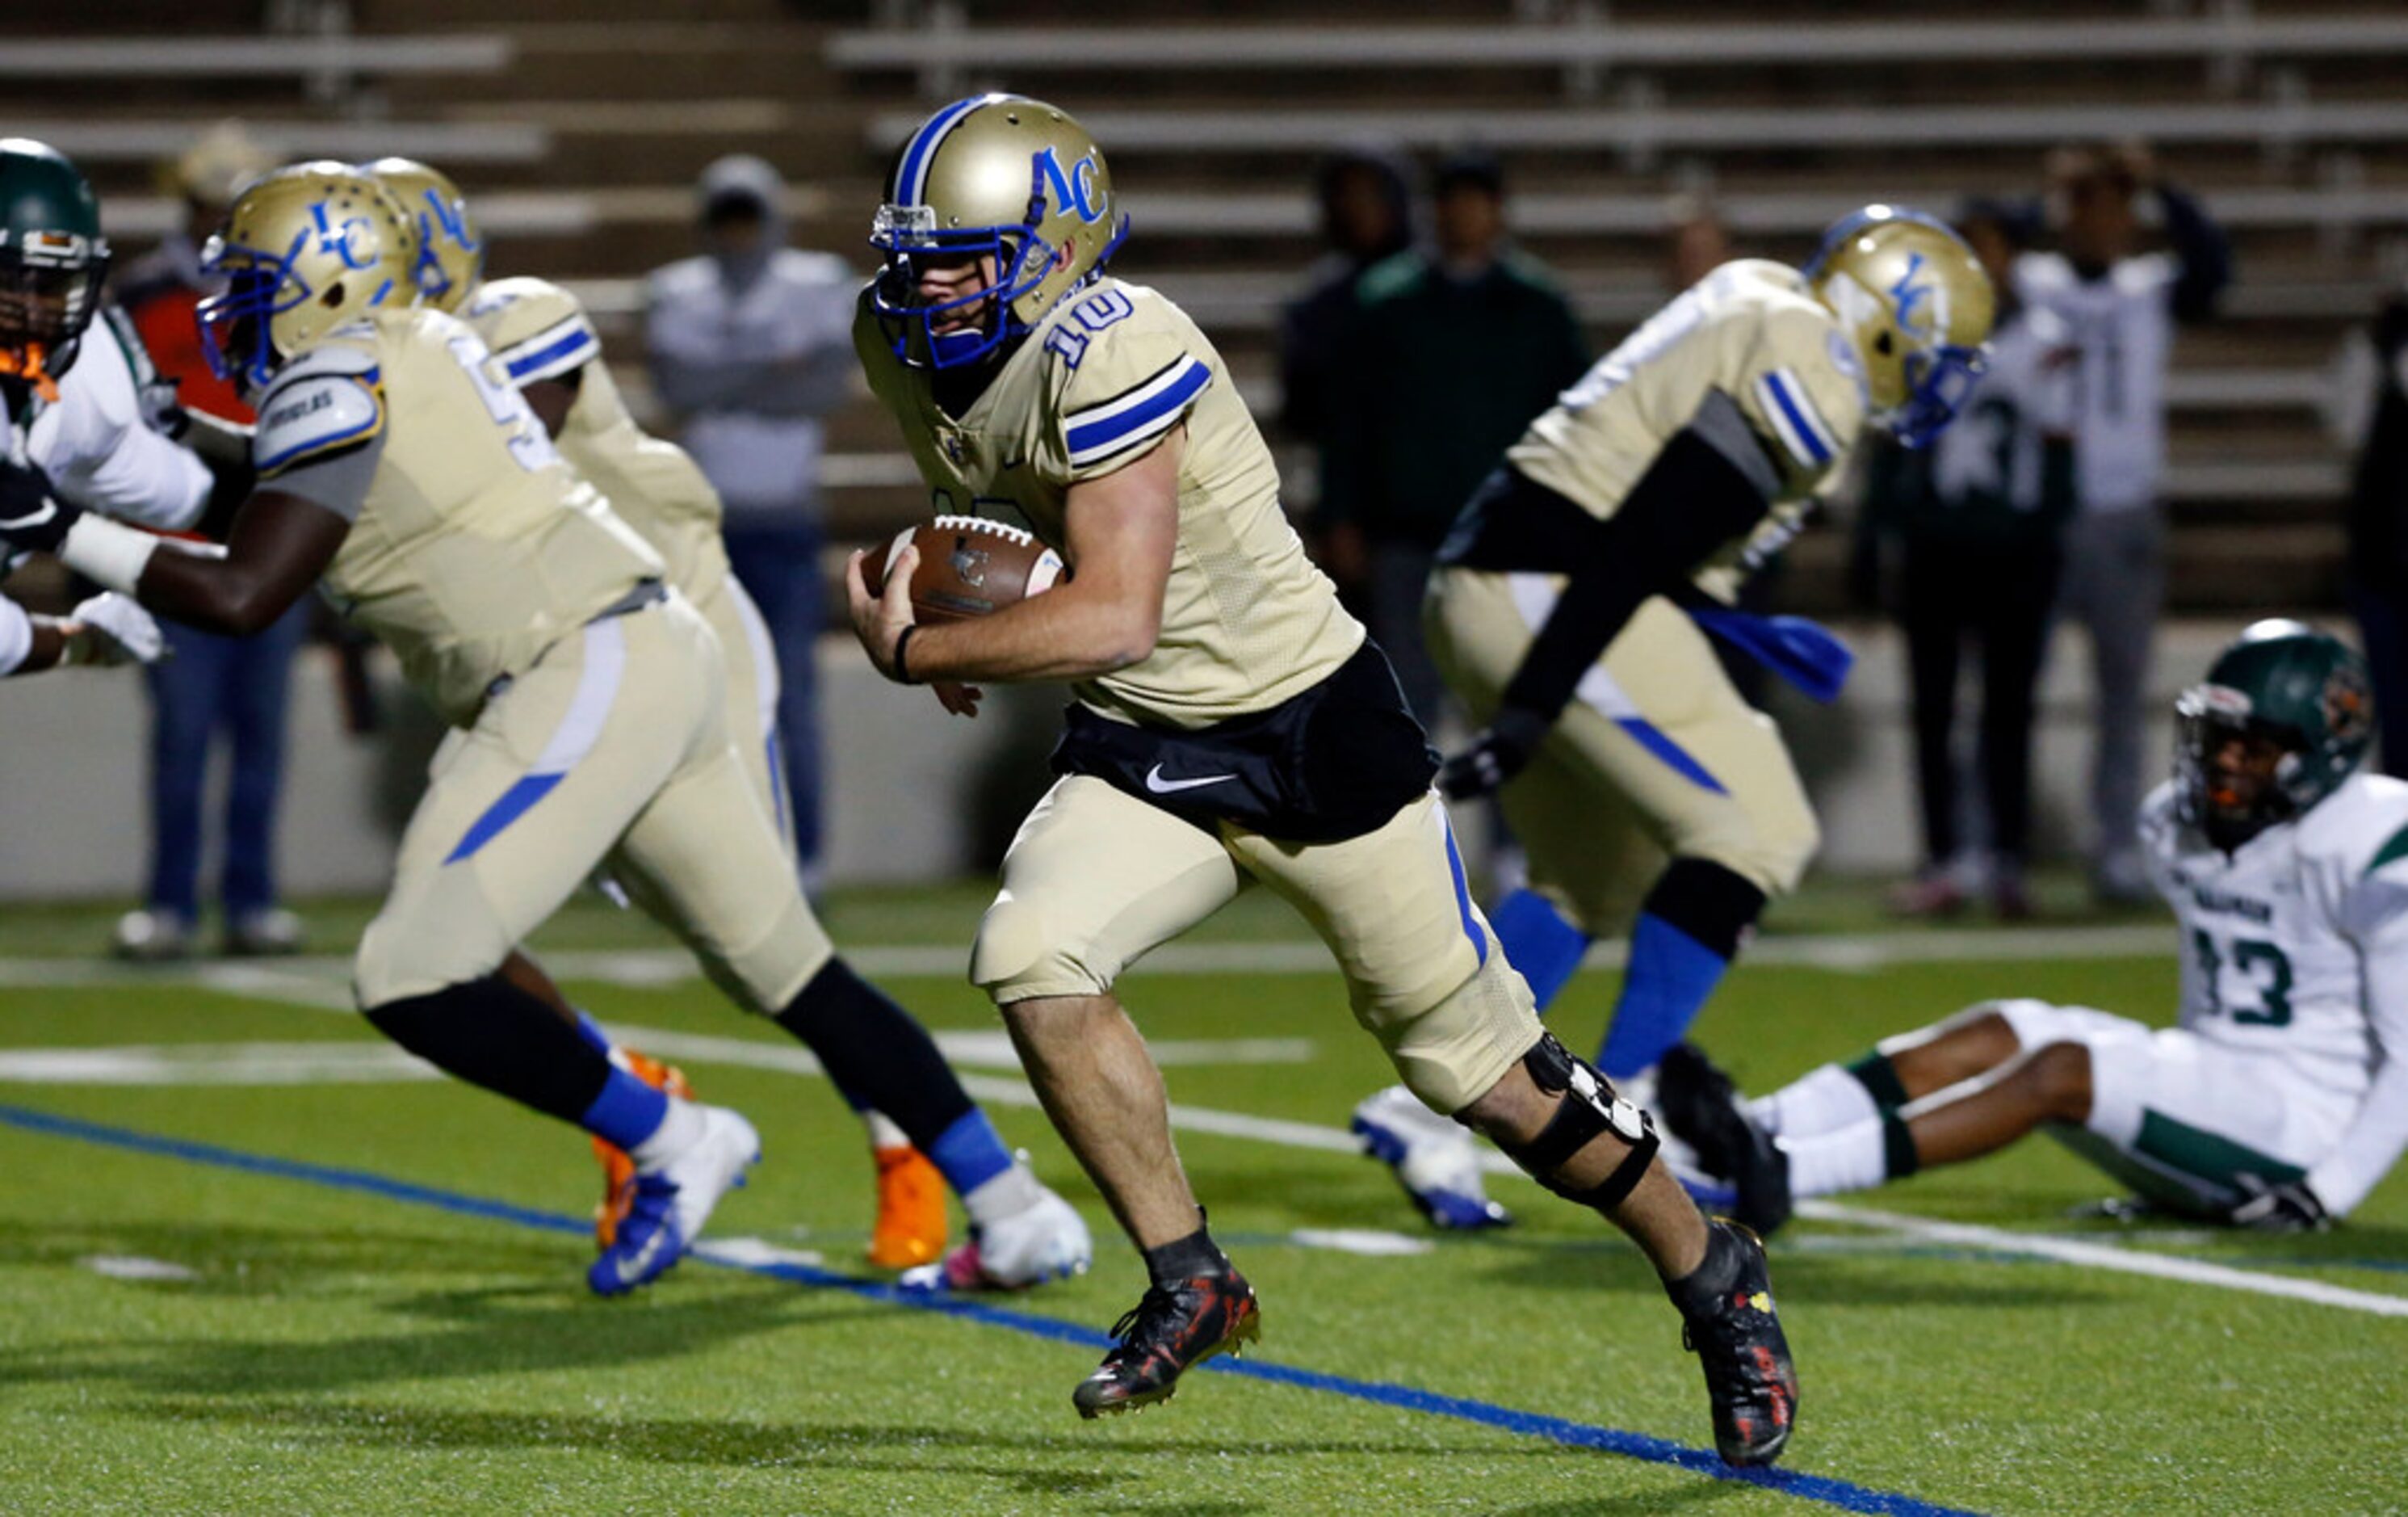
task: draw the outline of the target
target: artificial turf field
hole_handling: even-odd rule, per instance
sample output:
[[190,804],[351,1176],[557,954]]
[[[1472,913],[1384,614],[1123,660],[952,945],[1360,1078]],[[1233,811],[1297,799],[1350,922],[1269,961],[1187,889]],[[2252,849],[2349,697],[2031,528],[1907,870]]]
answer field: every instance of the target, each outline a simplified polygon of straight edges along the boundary
[[[1154,1414],[1082,1425],[1068,1399],[1142,1274],[1001,1058],[990,1011],[950,966],[978,903],[961,891],[840,899],[833,926],[933,1026],[969,1034],[956,1056],[1004,1130],[1097,1229],[1098,1268],[1082,1280],[956,1312],[899,1304],[855,1266],[872,1200],[858,1129],[820,1078],[744,1061],[792,1045],[721,1005],[697,979],[663,979],[660,943],[604,912],[578,910],[542,942],[578,998],[610,1024],[662,1032],[706,1097],[740,1106],[762,1130],[767,1157],[711,1228],[748,1267],[692,1261],[638,1299],[598,1302],[581,1285],[594,1170],[581,1137],[452,1083],[412,1079],[341,1003],[338,960],[234,974],[131,975],[82,960],[106,918],[74,911],[11,912],[0,935],[0,1512],[1392,1512],[1644,1513],[1688,1510],[2361,1512],[2408,1509],[2408,1179],[2396,1175],[2344,1229],[2312,1239],[2256,1238],[2069,1221],[2104,1182],[2046,1141],[1860,1200],[1888,1219],[1799,1221],[1774,1244],[1775,1280],[1804,1381],[1799,1430],[1771,1482],[1715,1480],[1700,1384],[1652,1273],[1599,1222],[1509,1177],[1495,1186],[1523,1220],[1508,1234],[1430,1238],[1380,1168],[1326,1145],[1385,1066],[1279,908],[1241,902],[1177,972],[1132,975],[1126,999],[1167,1052],[1188,1170],[1265,1304],[1265,1341],[1243,1373],[1199,1373]],[[2173,969],[2141,923],[2100,935],[1772,939],[1731,977],[1698,1033],[1752,1089],[1987,995],[2023,992],[2154,1016],[2172,1002]],[[1570,1042],[1593,1046],[1617,975],[1591,969],[1554,1014]],[[331,909],[319,927],[339,945],[357,915]],[[2199,1279],[2131,1273],[2168,1259]]]

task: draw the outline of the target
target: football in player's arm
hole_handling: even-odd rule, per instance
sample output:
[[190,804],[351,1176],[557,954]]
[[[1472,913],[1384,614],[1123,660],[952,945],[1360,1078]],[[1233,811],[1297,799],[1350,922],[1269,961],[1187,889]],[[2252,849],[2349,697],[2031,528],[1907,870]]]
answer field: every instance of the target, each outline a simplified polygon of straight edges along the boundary
[[1825,1065],[1758,1101],[1742,1104],[1689,1061],[1666,1062],[1666,1117],[1705,1149],[1743,1140],[1746,1126],[1776,1136],[1784,1185],[1799,1197],[1847,1192],[1992,1152],[2043,1126],[2153,1206],[2183,1215],[2277,1231],[2319,1228],[2356,1208],[2408,1147],[2408,783],[2355,773],[2373,732],[2371,687],[2362,659],[2336,640],[2292,620],[2250,627],[2176,703],[2180,733],[2175,777],[2143,804],[2140,830],[2154,878],[2179,920],[2183,973],[2179,1025],[2162,1030],[2091,1009],[2015,999],[1979,1004],[1934,1026],[1889,1039],[1850,1065]]
[[1254,1290],[1209,1235],[1171,1140],[1159,1074],[1113,988],[1124,965],[1204,919],[1254,878],[1295,904],[1334,951],[1355,1012],[1423,1104],[1484,1132],[1556,1194],[1602,1215],[1639,1243],[1657,1269],[1701,1356],[1720,1452],[1734,1464],[1770,1463],[1787,1442],[1798,1391],[1760,1252],[1741,1230],[1705,1221],[1656,1156],[1657,1137],[1641,1114],[1540,1027],[1525,986],[1466,891],[1450,826],[1430,785],[1437,764],[1383,656],[1311,563],[1279,505],[1276,469],[1217,352],[1185,314],[1157,293],[1103,273],[1125,230],[1101,150],[1076,122],[1042,101],[989,94],[945,106],[896,154],[872,235],[887,264],[863,295],[854,339],[873,391],[896,416],[940,514],[970,513],[1030,531],[1069,566],[1051,589],[968,620],[915,620],[911,552],[899,555],[873,597],[858,554],[846,569],[852,622],[875,667],[896,681],[937,683],[950,709],[972,706],[980,681],[1069,680],[1077,698],[1054,760],[1059,781],[1021,827],[971,952],[971,977],[993,997],[1052,1119],[1143,1257],[1152,1285],[1072,1400],[1083,1417],[1125,1411],[1168,1398],[1189,1366],[1254,1338],[1261,1312]]

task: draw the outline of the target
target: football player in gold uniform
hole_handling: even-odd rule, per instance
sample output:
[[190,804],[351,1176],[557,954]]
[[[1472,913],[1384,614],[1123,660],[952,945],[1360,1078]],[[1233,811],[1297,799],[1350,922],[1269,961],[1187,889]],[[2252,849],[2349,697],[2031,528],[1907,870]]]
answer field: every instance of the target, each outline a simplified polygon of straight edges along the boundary
[[[1774,723],[1742,698],[1716,659],[1709,637],[1727,639],[1827,701],[1845,672],[1847,652],[1811,624],[1733,610],[1741,581],[1786,544],[1869,426],[1920,446],[1949,422],[1979,371],[1995,300],[1985,273],[1956,234],[1921,213],[1871,206],[1835,225],[1805,268],[1751,258],[1724,264],[1641,325],[1533,423],[1473,498],[1440,554],[1427,605],[1432,652],[1450,686],[1486,728],[1440,777],[1450,797],[1498,796],[1528,859],[1528,886],[1496,903],[1496,930],[1543,1007],[1569,978],[1593,937],[1629,932],[1630,961],[1598,1066],[1618,1087],[1652,1106],[1656,1065],[1680,1041],[1770,899],[1793,890],[1819,839],[1813,812]],[[1358,1106],[1354,1126],[1440,1223],[1495,1221],[1467,1142],[1390,1091]],[[1705,1192],[1712,1206],[1779,1191],[1757,1183]],[[1731,1148],[1759,1165],[1777,1161],[1768,1140]],[[1768,1231],[1784,1217],[1742,1208],[1740,1220]]]
[[[1,513],[0,539],[46,553],[161,614],[235,636],[255,630],[317,582],[339,610],[387,643],[419,693],[466,736],[442,754],[403,837],[394,887],[357,951],[354,995],[377,1028],[436,1066],[607,1139],[636,1162],[636,1195],[588,1279],[597,1293],[620,1294],[672,1267],[758,1154],[754,1131],[738,1113],[667,1095],[625,1072],[503,969],[517,945],[599,866],[657,903],[725,993],[810,1045],[830,1070],[934,1149],[954,1141],[991,1151],[995,1175],[969,1202],[1012,1218],[1051,1217],[1052,1271],[1084,1267],[1084,1225],[1003,1149],[920,1026],[836,958],[727,735],[724,664],[707,621],[663,580],[665,563],[568,464],[475,332],[449,314],[415,304],[416,232],[408,214],[373,178],[339,163],[280,169],[243,191],[208,255],[230,287],[202,309],[208,345],[257,398],[256,488],[236,519],[222,557],[158,551],[159,540],[57,502]],[[37,470],[0,469],[0,493],[42,493]]]
[[897,419],[939,510],[992,517],[1036,533],[1073,572],[1051,590],[971,622],[914,624],[908,550],[870,598],[857,556],[848,573],[854,626],[873,663],[891,679],[933,685],[950,710],[975,712],[980,681],[1069,681],[1078,698],[1054,763],[1062,777],[1021,828],[972,951],[971,977],[995,998],[1045,1106],[1144,1257],[1152,1284],[1073,1401],[1086,1417],[1164,1400],[1189,1365],[1256,1336],[1255,1293],[1209,1235],[1172,1145],[1160,1076],[1112,988],[1123,967],[1258,883],[1294,904],[1335,952],[1360,1021],[1425,1103],[1487,1134],[1547,1185],[1627,1231],[1655,1262],[1703,1361],[1719,1449],[1737,1464],[1776,1458],[1791,1426],[1797,1388],[1757,1245],[1744,1232],[1705,1220],[1660,1162],[1647,1120],[1540,1027],[1526,989],[1468,894],[1448,821],[1430,783],[1437,765],[1384,658],[1311,563],[1281,510],[1271,459],[1218,354],[1184,313],[1156,293],[1103,272],[1125,230],[1103,153],[1074,120],[1040,101],[991,94],[955,102],[929,117],[896,154],[872,235],[887,264],[862,296],[855,340],[873,389]]
[[[418,281],[423,301],[464,319],[480,337],[562,451],[562,455],[662,556],[671,584],[696,607],[718,637],[728,672],[727,720],[736,747],[763,808],[776,820],[789,853],[793,853],[792,818],[779,765],[777,727],[780,672],[762,616],[730,570],[719,529],[724,511],[716,491],[683,449],[642,431],[629,412],[601,354],[600,340],[578,297],[558,284],[530,277],[484,278],[484,238],[466,199],[446,174],[412,159],[384,158],[366,166],[415,218],[420,237]],[[867,1256],[880,1268],[907,1269],[939,1261],[947,1244],[944,1178],[891,1120],[864,1108],[877,1173],[878,1212]],[[610,1056],[653,1084],[686,1091],[683,1072],[611,1042],[596,1024],[566,1004],[530,961],[518,954],[509,968],[526,985],[556,1002]],[[597,1236],[606,1248],[633,1197],[634,1167],[624,1152],[598,1137],[593,1141],[605,1171],[605,1195],[597,1213]],[[981,1274],[973,1244],[948,1270],[968,1281]],[[976,1162],[959,1167],[957,1188],[966,1193],[989,1177]]]

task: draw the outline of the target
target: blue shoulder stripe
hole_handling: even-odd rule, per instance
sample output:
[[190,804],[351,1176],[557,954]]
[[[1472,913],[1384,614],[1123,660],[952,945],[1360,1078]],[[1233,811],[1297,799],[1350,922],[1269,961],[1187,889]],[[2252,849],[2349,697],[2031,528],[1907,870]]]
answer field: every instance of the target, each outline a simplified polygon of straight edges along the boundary
[[1129,405],[1106,417],[1069,426],[1066,439],[1072,465],[1096,461],[1168,426],[1211,382],[1211,371],[1203,362],[1188,355],[1183,368],[1176,369],[1157,392],[1137,404]]
[[1810,410],[1801,409],[1800,401],[1793,397],[1780,371],[1767,371],[1763,381],[1767,391],[1773,398],[1813,463],[1818,465],[1829,463],[1834,454],[1824,439],[1825,430]]
[[598,350],[598,343],[592,330],[580,323],[565,336],[539,350],[508,358],[506,365],[509,375],[513,382],[523,383],[533,379],[547,378],[585,362]]

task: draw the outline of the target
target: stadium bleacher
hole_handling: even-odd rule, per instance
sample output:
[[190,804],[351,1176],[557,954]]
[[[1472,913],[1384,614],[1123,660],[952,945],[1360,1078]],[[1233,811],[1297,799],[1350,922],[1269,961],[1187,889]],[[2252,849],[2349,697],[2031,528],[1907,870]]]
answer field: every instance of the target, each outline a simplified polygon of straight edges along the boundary
[[[46,80],[44,120],[21,123],[91,165],[120,238],[138,243],[172,218],[146,166],[213,119],[237,112],[278,152],[419,154],[452,168],[476,197],[502,266],[566,280],[589,299],[638,403],[645,397],[632,343],[642,271],[688,250],[692,175],[724,151],[762,152],[794,181],[796,237],[856,258],[886,152],[934,97],[1003,84],[1074,103],[1109,147],[1139,230],[1123,271],[1163,287],[1197,312],[1264,412],[1277,409],[1271,346],[1277,305],[1314,250],[1310,166],[1334,145],[1386,137],[1427,154],[1466,140],[1496,148],[1513,173],[1520,236],[1570,286],[1600,347],[1657,300],[1656,240],[1668,195],[1709,195],[1746,250],[1795,258],[1832,213],[1876,195],[1945,207],[1966,193],[2030,193],[2044,148],[2066,137],[2142,135],[2233,230],[2242,272],[2219,325],[2186,334],[2172,389],[2176,609],[2331,601],[2337,594],[2344,462],[2320,424],[2332,353],[2408,258],[2408,112],[2386,87],[2408,54],[2408,17],[2375,5],[2007,3],[1914,8],[1869,0],[1803,21],[1766,8],[1568,4],[1499,0],[1334,5],[1312,25],[1286,7],[1164,4],[1143,24],[1099,28],[1044,0],[801,6],[757,0],[621,6],[622,22],[592,25],[570,0],[520,5],[506,22],[476,5],[360,3],[280,7],[298,30],[261,39],[249,6],[185,7],[153,36],[128,36],[123,7],[90,35],[61,14],[47,36],[14,37],[0,75]],[[840,537],[864,540],[914,512],[918,492],[882,419],[863,405],[834,426],[827,484]],[[1801,543],[1788,593],[1824,608],[1839,594],[1834,534]],[[1290,458],[1293,492],[1307,496],[1311,470]]]

